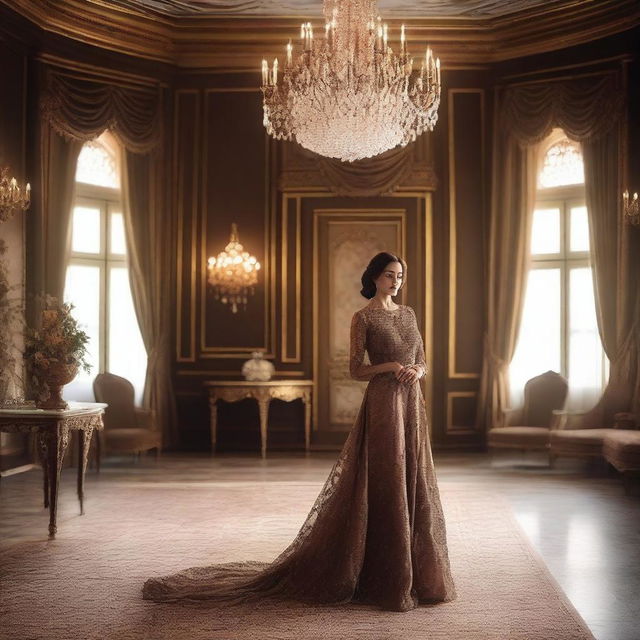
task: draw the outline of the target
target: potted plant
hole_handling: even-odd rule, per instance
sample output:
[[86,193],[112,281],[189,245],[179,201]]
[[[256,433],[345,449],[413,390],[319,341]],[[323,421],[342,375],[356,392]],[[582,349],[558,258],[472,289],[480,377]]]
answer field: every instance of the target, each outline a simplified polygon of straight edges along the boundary
[[37,395],[36,407],[46,409],[66,409],[68,405],[62,398],[62,388],[73,380],[81,367],[89,374],[90,366],[86,359],[88,338],[86,332],[81,329],[71,313],[73,305],[66,303],[60,304],[56,298],[47,296],[42,314],[41,326],[37,328],[27,328],[25,339],[25,360]]

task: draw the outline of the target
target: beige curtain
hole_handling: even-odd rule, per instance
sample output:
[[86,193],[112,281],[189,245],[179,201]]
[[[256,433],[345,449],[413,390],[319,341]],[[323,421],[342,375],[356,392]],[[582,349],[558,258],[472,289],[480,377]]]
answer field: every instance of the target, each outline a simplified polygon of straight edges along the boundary
[[536,173],[536,146],[523,147],[507,132],[496,126],[494,138],[493,192],[489,237],[488,276],[488,314],[487,329],[484,339],[484,355],[478,409],[478,419],[481,425],[502,426],[502,409],[508,406],[509,389],[508,382],[508,366],[514,354],[522,311],[529,259],[531,220],[535,199]]
[[165,257],[171,253],[171,227],[168,220],[160,214],[165,211],[158,199],[159,175],[162,165],[158,154],[141,155],[127,150],[123,154],[123,195],[130,280],[135,308],[148,358],[144,397],[145,403],[153,409],[163,432],[163,447],[177,444],[175,409],[171,378],[170,315],[171,302],[170,298],[171,264]]
[[593,259],[593,273],[599,331],[605,352],[610,361],[610,379],[600,401],[583,418],[584,426],[599,426],[612,424],[614,412],[632,410],[637,405],[639,378],[638,365],[640,352],[638,274],[640,270],[640,243],[630,227],[622,221],[620,200],[621,186],[618,160],[620,156],[621,126],[615,126],[599,138],[583,140],[582,146],[584,158],[586,197],[590,226],[590,241]]
[[62,137],[52,127],[44,126],[42,133],[42,181],[43,188],[41,196],[42,228],[44,246],[43,271],[43,292],[63,300],[66,267],[70,248],[70,223],[75,187],[75,173],[77,161],[83,142]]
[[626,235],[618,203],[620,175],[618,147],[625,104],[619,72],[604,72],[598,75],[568,80],[538,82],[502,88],[497,95],[494,148],[494,167],[488,265],[488,298],[484,352],[477,420],[479,428],[500,426],[502,411],[508,404],[508,365],[513,355],[521,313],[526,270],[523,266],[529,249],[530,225],[535,193],[535,148],[556,126],[561,127],[570,138],[583,143],[587,200],[591,230],[596,300],[600,333],[612,363],[612,376],[601,403],[609,412],[629,409],[630,389],[637,389],[638,319],[636,288],[631,287],[631,261],[623,259],[620,240]]

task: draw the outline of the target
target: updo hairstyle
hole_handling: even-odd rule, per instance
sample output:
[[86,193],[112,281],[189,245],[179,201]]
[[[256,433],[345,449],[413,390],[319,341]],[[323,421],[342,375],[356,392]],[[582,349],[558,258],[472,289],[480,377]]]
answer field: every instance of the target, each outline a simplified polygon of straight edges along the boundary
[[402,266],[403,278],[402,276],[401,287],[405,285],[406,269],[406,262],[400,257],[388,252],[380,252],[371,259],[361,278],[362,288],[360,292],[363,297],[370,299],[375,296],[377,290],[374,280],[380,276],[390,262],[399,262]]

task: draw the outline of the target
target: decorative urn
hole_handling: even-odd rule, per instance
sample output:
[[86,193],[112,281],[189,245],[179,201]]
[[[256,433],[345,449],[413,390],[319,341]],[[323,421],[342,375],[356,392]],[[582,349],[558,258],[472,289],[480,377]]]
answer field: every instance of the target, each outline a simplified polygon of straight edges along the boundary
[[241,370],[242,374],[247,381],[268,381],[273,375],[275,369],[273,364],[267,360],[264,359],[263,352],[255,351],[252,354],[252,358],[244,362]]

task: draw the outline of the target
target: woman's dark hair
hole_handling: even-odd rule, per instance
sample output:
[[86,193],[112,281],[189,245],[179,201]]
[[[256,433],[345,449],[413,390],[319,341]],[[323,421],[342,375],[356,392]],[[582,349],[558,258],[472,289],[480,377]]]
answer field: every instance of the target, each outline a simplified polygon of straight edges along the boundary
[[374,280],[378,278],[390,262],[399,262],[402,266],[403,273],[402,286],[405,284],[406,270],[406,262],[400,257],[388,252],[382,252],[375,255],[369,263],[361,278],[362,288],[360,292],[363,297],[370,299],[374,297],[377,289]]

